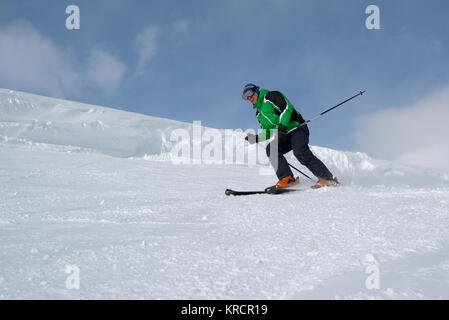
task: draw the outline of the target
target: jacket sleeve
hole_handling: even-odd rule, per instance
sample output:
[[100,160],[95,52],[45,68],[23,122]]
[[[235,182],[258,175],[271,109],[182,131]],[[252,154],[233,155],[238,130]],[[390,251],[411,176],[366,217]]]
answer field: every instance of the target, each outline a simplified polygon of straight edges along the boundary
[[267,93],[265,97],[265,100],[269,101],[274,107],[276,113],[279,114],[279,124],[287,127],[291,119],[291,118],[293,111],[293,107],[290,105],[288,103],[284,97],[280,92],[276,91],[272,91],[268,93]]
[[260,133],[258,135],[258,142],[263,142],[269,139],[270,139],[271,135],[270,130],[268,129],[262,129]]
[[[258,142],[263,142],[269,139],[270,139],[271,134],[269,128],[268,130],[263,128],[262,123],[258,120],[261,125],[262,130],[259,132],[258,137]],[[258,109],[256,113],[256,119],[260,113]]]

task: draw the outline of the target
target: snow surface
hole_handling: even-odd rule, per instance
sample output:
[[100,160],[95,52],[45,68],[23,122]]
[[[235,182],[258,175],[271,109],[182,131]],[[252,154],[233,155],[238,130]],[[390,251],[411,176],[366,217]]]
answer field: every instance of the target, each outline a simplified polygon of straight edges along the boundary
[[[223,190],[230,187],[243,190],[264,188],[275,181],[275,175],[259,175],[261,166],[238,164],[174,164],[166,154],[171,146],[167,139],[174,128],[191,129],[191,124],[0,89],[0,299],[306,299],[313,298],[336,299],[410,299],[449,298],[449,175],[432,169],[413,167],[372,158],[365,154],[313,147],[314,151],[344,183],[340,188],[309,190],[278,196],[226,197]],[[68,289],[66,267],[73,265],[80,269],[80,289]],[[378,269],[379,288],[369,289],[366,285],[373,264]],[[301,178],[303,185],[312,184]]]

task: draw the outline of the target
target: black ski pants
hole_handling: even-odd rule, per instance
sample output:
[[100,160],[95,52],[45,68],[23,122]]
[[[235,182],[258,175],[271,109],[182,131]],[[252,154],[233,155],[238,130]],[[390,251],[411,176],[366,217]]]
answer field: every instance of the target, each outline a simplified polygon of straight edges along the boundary
[[[287,135],[285,139],[279,143],[277,137],[268,145],[266,151],[271,164],[275,170],[277,176],[280,180],[288,176],[294,176],[284,156],[287,153],[293,150],[293,153],[300,163],[306,167],[319,179],[327,179],[329,180],[333,178],[332,174],[322,161],[320,160],[313,154],[308,145],[310,132],[307,126],[302,126]],[[278,152],[274,149],[278,143]]]

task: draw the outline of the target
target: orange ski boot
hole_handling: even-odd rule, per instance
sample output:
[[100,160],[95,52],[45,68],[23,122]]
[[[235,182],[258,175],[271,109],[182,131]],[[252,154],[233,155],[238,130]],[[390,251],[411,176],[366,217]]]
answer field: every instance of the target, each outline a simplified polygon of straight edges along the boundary
[[337,186],[340,184],[337,178],[335,176],[334,178],[330,180],[324,179],[320,179],[313,188],[317,189],[320,188],[328,186]]
[[291,176],[287,176],[279,181],[276,185],[276,188],[279,189],[291,187],[299,184],[299,177],[296,178],[296,179]]

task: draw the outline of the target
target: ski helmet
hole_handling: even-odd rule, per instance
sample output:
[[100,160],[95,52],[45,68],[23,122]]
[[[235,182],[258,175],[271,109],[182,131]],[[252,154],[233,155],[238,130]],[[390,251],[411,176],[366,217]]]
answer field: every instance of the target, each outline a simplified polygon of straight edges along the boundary
[[259,93],[260,91],[260,87],[254,84],[250,83],[250,84],[245,85],[243,91],[242,97],[245,101],[246,100],[250,97],[254,95],[255,93]]

